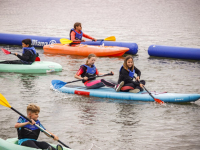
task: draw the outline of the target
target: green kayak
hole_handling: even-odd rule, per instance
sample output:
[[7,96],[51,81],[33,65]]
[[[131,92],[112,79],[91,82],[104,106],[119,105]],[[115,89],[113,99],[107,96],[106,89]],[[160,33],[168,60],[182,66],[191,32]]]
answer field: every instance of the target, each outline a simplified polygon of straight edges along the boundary
[[[17,145],[18,139],[16,138],[12,138],[5,140],[4,140],[0,138],[0,150],[38,150],[40,149],[32,148],[24,146]],[[63,147],[63,150],[72,150],[70,149]],[[54,147],[56,147],[56,145],[54,144],[50,144]]]
[[53,72],[62,71],[62,66],[59,64],[54,62],[46,61],[36,61],[30,65],[18,64],[0,64],[0,72],[6,72],[23,73],[44,73]]

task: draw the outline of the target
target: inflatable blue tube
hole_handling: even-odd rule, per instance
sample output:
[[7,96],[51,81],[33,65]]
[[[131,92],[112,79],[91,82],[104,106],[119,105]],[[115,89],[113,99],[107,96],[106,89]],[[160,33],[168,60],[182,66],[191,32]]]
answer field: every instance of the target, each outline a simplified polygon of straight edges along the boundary
[[162,57],[166,57],[182,59],[189,59],[200,60],[200,48],[192,48],[180,47],[166,46],[156,45],[152,45],[150,46],[149,46],[148,50],[148,54],[151,56]]
[[124,47],[128,47],[129,49],[128,53],[127,51],[126,54],[130,54],[135,55],[138,51],[138,45],[135,43],[120,42],[106,41],[95,41],[97,42],[91,41],[87,41],[85,42],[81,42],[82,44],[93,45],[100,45],[104,44],[104,46],[115,46]]
[[[39,47],[43,47],[45,45],[57,43],[61,43],[60,42],[61,37],[52,37],[40,36],[30,35],[14,34],[0,33],[0,44],[15,45],[19,45],[23,44],[20,42],[24,39],[28,38],[32,40],[32,46]],[[108,41],[98,41],[96,42],[89,41],[85,42],[82,42],[82,44],[93,45],[102,45],[104,43],[105,46],[111,46],[128,47],[129,49],[129,51],[125,53],[127,54],[131,54],[133,55],[137,53],[138,51],[138,45],[135,43],[118,42]]]
[[28,38],[32,40],[32,46],[41,47],[43,47],[45,45],[57,43],[60,43],[60,37],[50,37],[42,36],[26,35],[14,34],[0,33],[0,44],[15,45],[22,45],[22,41],[23,39],[27,39]]

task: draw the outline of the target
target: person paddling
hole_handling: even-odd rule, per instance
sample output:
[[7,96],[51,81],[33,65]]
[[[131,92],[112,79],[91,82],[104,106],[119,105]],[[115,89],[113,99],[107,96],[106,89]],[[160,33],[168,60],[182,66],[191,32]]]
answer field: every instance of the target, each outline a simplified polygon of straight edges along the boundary
[[70,31],[70,36],[69,34],[70,40],[74,41],[71,43],[70,42],[70,46],[74,46],[81,43],[82,42],[83,42],[86,40],[82,40],[82,36],[83,37],[90,39],[94,41],[98,41],[96,39],[82,32],[82,28],[81,23],[77,22],[74,24],[74,29],[73,27]]
[[[143,80],[140,81],[140,79],[141,73],[139,69],[134,66],[134,64],[133,57],[131,55],[127,55],[124,60],[124,62],[119,71],[119,76],[118,83],[122,82],[123,81],[124,81],[124,85],[121,89],[121,91],[128,92],[137,93],[141,91],[143,91],[143,86],[145,85],[145,81]],[[133,80],[135,73],[137,74],[136,81],[133,81]]]
[[[33,124],[36,124],[40,126],[40,127],[47,131],[43,126],[38,119],[39,115],[38,115],[40,111],[40,107],[34,104],[29,104],[27,107],[27,118],[28,118],[33,122],[31,123],[22,116],[20,116],[16,124],[15,123],[15,128],[17,128],[18,138],[18,144],[24,146],[40,149],[55,150],[60,149],[58,150],[62,150],[63,149],[61,145],[57,145],[57,149],[56,149],[49,144],[45,142],[43,142],[37,141],[38,138],[40,133],[40,129]],[[58,140],[59,138],[53,134],[48,131],[48,132],[54,136],[54,140]]]
[[[105,86],[109,87],[114,88],[117,92],[120,91],[120,90],[124,83],[123,81],[120,83],[118,85],[108,81],[104,80],[105,79],[95,80],[96,76],[103,75],[105,74],[103,73],[99,73],[99,72],[94,64],[96,60],[96,55],[94,54],[89,54],[87,59],[86,64],[80,66],[80,68],[77,73],[76,73],[74,77],[78,79],[82,79],[82,81],[86,87],[86,88],[90,89],[94,89],[99,88]],[[112,75],[114,75],[114,74],[111,70]]]
[[38,55],[38,54],[35,49],[35,48],[31,46],[31,39],[26,39],[22,40],[22,46],[23,48],[22,55],[21,55],[17,53],[13,54],[16,55],[20,60],[4,61],[0,62],[0,63],[5,64],[24,64],[31,65],[35,60]]

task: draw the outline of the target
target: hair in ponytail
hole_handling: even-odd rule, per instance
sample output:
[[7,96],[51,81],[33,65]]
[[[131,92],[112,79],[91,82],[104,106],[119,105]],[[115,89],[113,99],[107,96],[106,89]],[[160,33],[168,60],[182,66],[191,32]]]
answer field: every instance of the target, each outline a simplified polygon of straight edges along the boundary
[[[133,60],[133,57],[131,55],[127,55],[124,60],[123,66],[125,70],[126,69],[128,72],[129,70],[127,69],[129,69],[127,65],[127,61],[130,59],[132,59]],[[132,72],[134,68],[134,61],[133,61],[133,65],[130,69]]]
[[95,54],[90,54],[89,53],[88,58],[86,62],[86,65],[89,65],[88,62],[89,59],[93,57],[97,57],[96,56]]

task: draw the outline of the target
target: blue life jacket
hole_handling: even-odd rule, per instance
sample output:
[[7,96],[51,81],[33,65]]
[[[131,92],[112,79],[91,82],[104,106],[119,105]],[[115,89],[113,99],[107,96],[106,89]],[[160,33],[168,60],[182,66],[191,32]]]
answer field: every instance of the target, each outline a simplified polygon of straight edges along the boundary
[[[129,68],[128,71],[129,69],[129,76],[133,79],[135,71],[135,68],[132,72]],[[124,65],[122,65],[119,71],[120,72],[123,66]]]
[[[40,129],[34,125],[29,124],[27,125],[26,125],[17,129],[18,135],[18,139],[21,139],[28,138],[37,140],[40,133]],[[21,116],[18,118],[21,119],[25,122],[28,122],[28,120]],[[34,122],[36,122],[36,124],[40,125],[40,121],[38,120]]]
[[31,56],[28,61],[20,60],[25,64],[32,64],[35,60],[35,59],[38,55],[34,47],[24,47],[23,50],[22,54],[24,54],[27,50],[31,52],[32,55]]
[[75,39],[78,40],[82,40],[83,32],[81,30],[81,33],[78,33],[74,28],[70,30],[70,41],[71,39],[71,33],[73,30],[76,34],[75,35]]
[[[84,66],[87,68],[86,73],[81,75],[82,77],[86,77],[85,76],[89,78],[89,80],[93,80],[96,79],[96,68],[94,64],[92,67],[90,67],[86,65],[81,65]],[[85,82],[84,80],[83,83]]]

